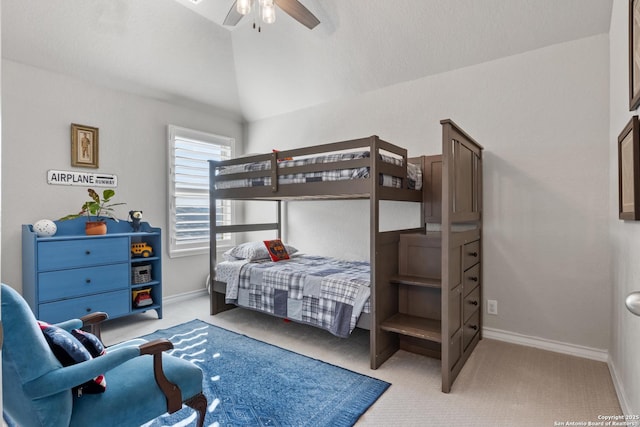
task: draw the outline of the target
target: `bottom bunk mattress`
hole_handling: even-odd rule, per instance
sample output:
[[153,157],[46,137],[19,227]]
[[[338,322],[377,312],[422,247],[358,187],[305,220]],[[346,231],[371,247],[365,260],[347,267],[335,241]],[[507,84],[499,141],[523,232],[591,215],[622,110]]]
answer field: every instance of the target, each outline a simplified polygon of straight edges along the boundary
[[226,282],[226,302],[303,323],[309,324],[326,330],[339,337],[348,337],[354,328],[361,313],[370,313],[370,266],[368,262],[340,260],[326,257],[306,255],[299,255],[286,260],[276,262],[264,260],[250,262],[245,259],[221,262],[216,267],[216,281]]

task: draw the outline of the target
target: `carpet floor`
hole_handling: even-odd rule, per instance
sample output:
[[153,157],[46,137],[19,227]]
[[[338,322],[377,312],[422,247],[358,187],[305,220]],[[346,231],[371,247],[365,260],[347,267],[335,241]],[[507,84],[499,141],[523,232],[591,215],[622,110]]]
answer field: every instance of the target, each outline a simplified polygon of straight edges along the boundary
[[[174,344],[174,348],[167,353],[188,360],[202,369],[204,374],[203,386],[209,405],[204,425],[229,426],[328,426],[345,427],[352,426],[390,385],[389,383],[286,350],[209,324],[198,319],[147,335],[144,339],[167,338]],[[196,415],[192,409],[186,408],[173,414],[163,416],[145,425],[149,427],[195,425]]]
[[210,317],[208,294],[167,302],[164,307],[164,318],[159,320],[153,312],[115,319],[106,323],[102,337],[108,345],[198,318],[213,324],[304,355],[391,383],[389,388],[356,423],[357,427],[407,426],[544,427],[570,422],[597,422],[600,415],[618,415],[622,413],[608,367],[606,363],[488,339],[482,340],[459,375],[449,395],[440,392],[440,361],[404,351],[398,351],[376,371],[369,368],[369,332],[357,328],[349,339],[341,339],[316,328],[294,323],[285,323],[280,319],[249,310],[235,309]]

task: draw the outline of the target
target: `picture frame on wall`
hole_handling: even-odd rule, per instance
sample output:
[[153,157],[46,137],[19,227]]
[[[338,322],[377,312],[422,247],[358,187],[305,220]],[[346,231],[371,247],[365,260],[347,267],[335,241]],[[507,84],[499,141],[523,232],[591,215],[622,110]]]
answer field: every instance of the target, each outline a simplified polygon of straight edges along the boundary
[[618,170],[619,202],[619,219],[626,220],[640,220],[640,123],[637,115],[632,117],[618,137]]
[[636,110],[640,104],[640,0],[629,0],[629,110],[632,111]]
[[99,151],[99,128],[76,124],[71,124],[71,165],[76,167],[97,168],[99,167],[98,157]]

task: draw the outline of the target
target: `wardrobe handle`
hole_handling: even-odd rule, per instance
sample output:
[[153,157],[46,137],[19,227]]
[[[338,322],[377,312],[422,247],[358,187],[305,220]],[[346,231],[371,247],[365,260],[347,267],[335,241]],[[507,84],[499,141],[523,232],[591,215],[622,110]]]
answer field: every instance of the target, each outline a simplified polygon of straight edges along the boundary
[[472,252],[468,253],[468,255],[474,257],[478,257],[478,252]]
[[469,304],[476,306],[478,305],[478,301],[474,300],[470,301],[469,300]]
[[469,325],[469,329],[470,328],[474,330],[477,330],[478,328],[478,326],[476,325]]
[[472,276],[473,277],[469,277],[469,280],[476,282],[478,281],[478,277]]

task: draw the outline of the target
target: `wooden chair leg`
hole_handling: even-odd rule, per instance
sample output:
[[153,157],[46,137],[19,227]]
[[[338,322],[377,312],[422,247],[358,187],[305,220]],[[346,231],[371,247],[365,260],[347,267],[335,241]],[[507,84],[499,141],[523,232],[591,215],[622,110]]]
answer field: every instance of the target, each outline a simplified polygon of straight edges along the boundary
[[199,416],[197,427],[203,427],[204,422],[206,414],[207,404],[207,400],[203,393],[199,393],[191,398],[185,402],[186,405],[192,408],[198,412]]

